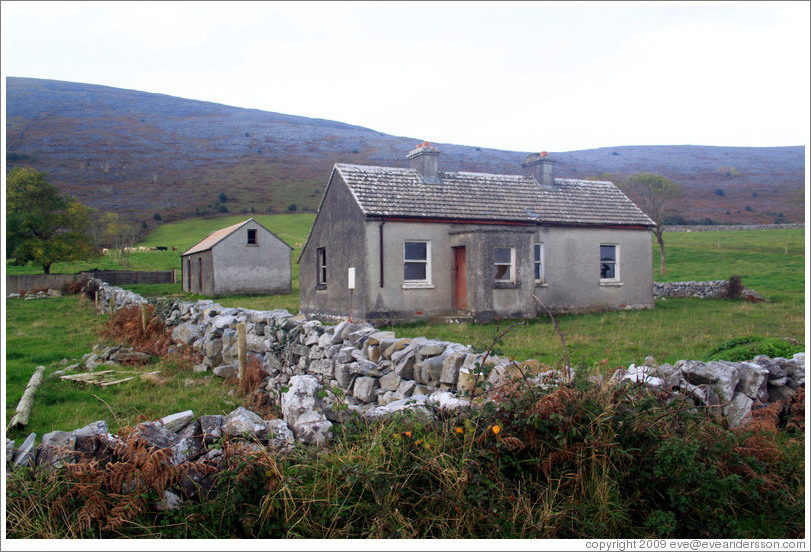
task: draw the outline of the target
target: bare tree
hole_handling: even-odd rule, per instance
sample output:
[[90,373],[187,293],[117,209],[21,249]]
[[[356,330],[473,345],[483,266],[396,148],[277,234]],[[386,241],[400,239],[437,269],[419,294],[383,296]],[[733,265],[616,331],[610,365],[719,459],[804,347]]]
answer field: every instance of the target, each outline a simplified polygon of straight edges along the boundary
[[665,222],[672,206],[673,200],[679,198],[682,194],[681,185],[663,176],[652,173],[642,173],[630,176],[625,182],[619,184],[620,188],[650,217],[655,224],[653,231],[659,245],[660,255],[660,274],[665,275],[665,252],[663,236]]

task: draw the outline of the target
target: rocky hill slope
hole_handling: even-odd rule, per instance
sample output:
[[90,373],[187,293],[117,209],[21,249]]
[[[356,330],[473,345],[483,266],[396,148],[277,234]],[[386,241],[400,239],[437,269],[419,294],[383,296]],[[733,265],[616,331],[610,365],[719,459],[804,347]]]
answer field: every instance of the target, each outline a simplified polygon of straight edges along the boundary
[[[339,122],[295,116],[94,85],[49,80],[7,77],[6,130],[6,167],[30,166],[47,172],[53,184],[92,207],[124,214],[136,220],[151,220],[156,212],[164,220],[221,212],[267,212],[316,208],[334,162],[406,166],[406,154],[419,142],[432,137],[399,137]],[[753,148],[668,145],[659,146],[623,146],[565,152],[550,151],[559,177],[618,179],[637,172],[657,172],[681,183],[686,193],[677,206],[680,218],[696,221],[709,218],[720,223],[803,222],[804,146]],[[515,174],[528,153],[439,143],[441,169]],[[554,144],[554,136],[539,138],[539,150]]]

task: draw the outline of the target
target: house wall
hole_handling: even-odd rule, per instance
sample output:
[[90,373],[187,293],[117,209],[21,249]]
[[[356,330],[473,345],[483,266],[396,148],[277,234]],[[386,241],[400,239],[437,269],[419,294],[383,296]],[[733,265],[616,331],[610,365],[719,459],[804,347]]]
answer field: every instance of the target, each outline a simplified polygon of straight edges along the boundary
[[[339,174],[333,173],[306,245],[299,259],[300,311],[306,315],[362,318],[366,311],[366,294],[362,291],[373,285],[367,278],[364,244],[366,223],[362,212]],[[325,286],[317,286],[317,267],[316,250],[325,247],[327,259],[327,282]],[[356,290],[348,290],[348,269],[355,267]]]
[[[499,318],[533,317],[543,310],[534,299],[533,294],[554,312],[572,312],[624,308],[648,308],[653,306],[651,234],[645,230],[619,230],[564,228],[539,228],[534,226],[482,225],[464,225],[433,223],[386,222],[383,227],[383,258],[384,285],[380,287],[380,237],[378,221],[367,221],[366,226],[366,248],[368,259],[366,279],[370,284],[366,291],[369,308],[364,318],[375,323],[428,319],[435,317],[470,316],[480,321],[489,321]],[[404,241],[431,241],[431,283],[430,287],[410,288],[404,285],[404,258],[403,245]],[[455,311],[453,301],[453,248],[462,246],[466,249],[467,310]],[[601,285],[599,270],[600,244],[618,245],[620,282]],[[514,248],[513,282],[496,282],[494,252],[497,247]],[[544,243],[544,282],[539,284],[534,281],[534,243]]]
[[[545,244],[546,285],[535,286],[535,293],[551,310],[559,312],[575,312],[593,310],[628,308],[649,308],[653,306],[653,278],[651,232],[643,230],[557,228],[538,228],[534,239]],[[619,246],[620,283],[601,285],[599,269],[599,244],[615,244]]]
[[[214,270],[211,251],[203,251],[181,257],[182,267],[182,290],[203,295],[214,295]],[[200,284],[200,271],[202,271],[202,287]],[[189,265],[191,269],[189,272]]]
[[[212,247],[214,275],[213,295],[246,294],[279,294],[290,293],[292,288],[291,249],[287,244],[256,222],[250,221]],[[256,230],[256,244],[247,244],[247,234],[249,229]]]
[[[448,224],[424,222],[417,223],[384,221],[383,226],[383,259],[382,268],[383,284],[381,288],[380,237],[380,221],[367,221],[365,228],[365,246],[368,258],[366,278],[370,285],[366,290],[368,309],[365,318],[370,321],[409,320],[420,320],[450,313],[452,309],[452,284],[453,254]],[[430,241],[431,283],[429,287],[411,287],[405,285],[404,270],[404,241]]]

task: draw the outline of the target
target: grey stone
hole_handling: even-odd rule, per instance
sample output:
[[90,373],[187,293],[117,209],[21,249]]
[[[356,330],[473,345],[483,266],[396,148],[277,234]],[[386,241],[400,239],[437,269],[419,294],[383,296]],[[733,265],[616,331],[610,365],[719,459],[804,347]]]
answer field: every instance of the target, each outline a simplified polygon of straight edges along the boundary
[[335,363],[334,368],[334,376],[337,381],[342,388],[346,389],[349,387],[353,377],[351,370],[351,364]]
[[783,386],[775,387],[769,386],[768,389],[769,402],[775,402],[786,401],[790,399],[796,392],[796,391],[787,386]]
[[778,379],[786,376],[785,370],[783,368],[778,362],[764,355],[760,355],[753,358],[752,362],[759,365],[769,371],[769,379]]
[[379,378],[369,377],[360,377],[356,379],[353,388],[353,396],[359,400],[368,403],[374,402],[376,398],[376,392],[380,385]]
[[466,360],[467,354],[460,351],[454,351],[446,357],[443,363],[439,381],[443,384],[454,386],[456,385],[460,368]]
[[323,402],[318,396],[321,386],[315,377],[310,375],[292,376],[288,391],[284,393],[282,403],[283,418],[297,439],[308,444],[321,444],[330,438],[330,432],[332,425],[323,413]]
[[190,410],[185,411],[169,415],[160,420],[165,429],[176,433],[194,420],[194,412]]
[[225,417],[222,422],[222,432],[225,437],[239,437],[244,436],[251,437],[255,437],[260,440],[265,439],[267,435],[267,427],[266,423],[259,415],[240,406]]
[[222,424],[224,419],[224,415],[204,415],[199,418],[204,443],[211,444],[217,441],[223,436],[222,429]]
[[177,444],[180,440],[175,433],[164,428],[160,422],[143,422],[135,426],[135,430],[138,437],[139,437],[149,445],[156,448],[170,448]]
[[313,373],[322,375],[332,379],[334,372],[334,365],[333,361],[325,359],[320,360],[314,360],[309,366],[309,371]]
[[303,443],[308,444],[320,444],[328,441],[331,437],[331,433],[332,423],[328,420],[324,414],[313,411],[309,411],[299,417],[291,428],[296,438]]
[[12,462],[16,449],[16,445],[15,441],[10,439],[6,438],[6,463],[9,464]]
[[393,391],[397,390],[400,384],[401,380],[400,376],[396,372],[392,372],[388,374],[379,378],[379,382],[380,388],[386,391]]
[[176,466],[188,460],[197,454],[200,450],[200,449],[192,438],[182,438],[174,445],[170,447],[172,452],[172,457],[170,461],[171,464]]
[[72,432],[56,431],[45,434],[37,451],[37,465],[46,469],[53,469],[61,467],[65,461],[72,462],[74,454],[76,438]]
[[238,369],[235,365],[229,364],[218,366],[212,370],[213,374],[219,377],[223,378],[236,377],[238,374]]
[[412,380],[402,380],[399,385],[396,391],[397,395],[402,398],[406,398],[410,397],[413,393],[416,387],[416,382]]
[[36,433],[32,433],[27,436],[14,455],[13,464],[17,466],[28,467],[34,467],[36,462],[36,456],[37,452],[36,443]]
[[182,343],[189,345],[193,344],[201,338],[203,334],[203,329],[200,325],[194,324],[180,324],[173,329],[172,334],[172,338],[175,342]]
[[89,453],[93,453],[97,451],[100,445],[106,441],[109,435],[109,430],[106,421],[101,420],[89,424],[72,432],[75,438],[75,448],[78,452]]
[[682,373],[688,382],[694,385],[699,385],[706,384],[710,385],[715,392],[722,403],[729,403],[732,399],[739,380],[739,375],[740,369],[737,365],[715,361],[705,363],[698,361],[688,361],[681,368]]
[[743,393],[737,393],[733,398],[731,402],[723,408],[724,416],[730,428],[736,428],[742,425],[749,416],[751,411],[753,400]]
[[364,376],[377,377],[381,375],[378,365],[370,361],[363,359],[359,359],[358,361],[350,364],[350,372],[353,374],[359,374]]
[[416,355],[412,347],[406,347],[408,348],[396,352],[392,355],[391,359],[394,365],[395,370],[400,377],[404,379],[413,379],[414,375],[414,365],[416,361]]
[[294,445],[295,437],[292,431],[284,420],[279,419],[267,420],[269,447],[275,450],[280,451],[288,450]]
[[418,354],[423,359],[427,358],[434,357],[441,355],[446,349],[446,345],[436,342],[429,342],[420,348]]

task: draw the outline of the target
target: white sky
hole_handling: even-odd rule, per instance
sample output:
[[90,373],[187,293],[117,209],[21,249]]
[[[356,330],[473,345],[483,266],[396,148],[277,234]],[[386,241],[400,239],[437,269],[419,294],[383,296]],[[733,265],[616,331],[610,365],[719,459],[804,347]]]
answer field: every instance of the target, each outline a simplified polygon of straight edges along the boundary
[[288,2],[2,2],[3,74],[7,76],[44,78],[112,86],[277,112],[335,120],[421,140],[523,151],[561,151],[627,145],[676,145],[771,146],[808,145],[809,133],[811,22],[810,2],[719,3],[489,2]]

